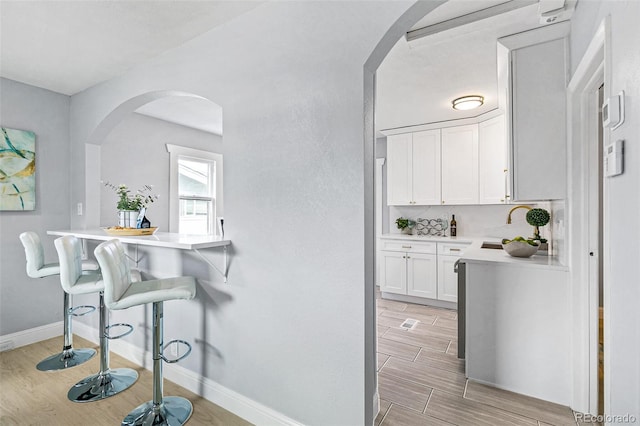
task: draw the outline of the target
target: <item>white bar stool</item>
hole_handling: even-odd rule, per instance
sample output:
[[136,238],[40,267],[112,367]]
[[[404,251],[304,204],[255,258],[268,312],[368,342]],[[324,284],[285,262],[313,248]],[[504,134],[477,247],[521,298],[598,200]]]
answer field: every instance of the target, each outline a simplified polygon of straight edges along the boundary
[[[36,368],[41,371],[55,371],[73,367],[81,364],[92,358],[96,354],[95,350],[90,348],[74,349],[72,339],[72,317],[85,315],[95,310],[94,306],[79,306],[74,308],[70,308],[70,295],[64,291],[63,301],[64,323],[64,342],[62,352],[49,356],[37,364]],[[39,235],[31,231],[21,233],[19,237],[25,250],[27,275],[32,278],[42,278],[60,274],[60,263],[44,263],[44,250]],[[84,260],[81,266],[82,271],[96,271],[100,268],[96,262],[89,260]],[[84,312],[76,313],[80,310]]]
[[[195,298],[196,288],[196,280],[192,277],[182,277],[144,281],[137,283],[131,281],[128,262],[121,242],[115,239],[99,244],[94,253],[103,273],[105,302],[110,310],[118,310],[149,303],[153,303],[153,399],[137,407],[124,418],[121,425],[182,425],[189,419],[193,411],[192,403],[185,398],[173,396],[163,397],[162,361],[170,363],[177,362],[189,355],[192,346],[183,340],[174,340],[163,345],[163,302],[178,299],[188,300]],[[184,344],[189,349],[178,359],[167,359],[162,352],[171,344]]]
[[[73,236],[65,236],[55,240],[54,244],[58,253],[60,264],[60,278],[62,286],[65,292],[73,295],[80,294],[99,293],[100,329],[100,370],[97,374],[84,378],[73,386],[68,393],[68,399],[74,402],[89,402],[101,400],[122,392],[134,384],[138,377],[138,373],[134,370],[129,368],[122,368],[111,370],[109,366],[109,339],[121,338],[132,332],[133,327],[127,324],[120,324],[108,325],[108,312],[104,304],[104,285],[101,274],[97,272],[82,274],[81,267],[81,248],[79,240]],[[108,332],[110,327],[122,326],[130,329],[119,336],[110,336]]]

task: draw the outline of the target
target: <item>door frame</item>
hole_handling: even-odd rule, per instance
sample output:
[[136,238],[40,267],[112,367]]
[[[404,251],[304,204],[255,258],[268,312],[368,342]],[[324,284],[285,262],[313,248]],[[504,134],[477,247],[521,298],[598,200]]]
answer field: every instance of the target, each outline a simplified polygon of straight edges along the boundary
[[[593,190],[592,167],[598,156],[598,138],[597,91],[601,84],[605,84],[605,98],[609,95],[611,62],[610,57],[610,18],[606,17],[598,28],[570,81],[567,92],[568,124],[568,195],[567,201],[568,235],[568,256],[571,274],[573,349],[573,407],[574,411],[598,415],[598,309],[599,305],[598,278],[590,272],[591,266],[604,253],[598,253],[598,241],[591,236],[598,235],[598,203],[593,202]],[[605,278],[604,289],[605,337],[607,320],[608,302],[606,280],[607,260],[605,256],[604,261]],[[605,340],[605,413],[609,403],[607,376],[607,345]],[[606,245],[607,225],[601,231]],[[608,132],[603,132],[605,147],[608,141]]]

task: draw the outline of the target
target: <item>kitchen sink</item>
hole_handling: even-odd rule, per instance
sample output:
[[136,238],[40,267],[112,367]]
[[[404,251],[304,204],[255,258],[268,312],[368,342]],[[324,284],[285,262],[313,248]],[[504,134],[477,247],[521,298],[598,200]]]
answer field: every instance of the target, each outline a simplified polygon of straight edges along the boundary
[[501,244],[502,243],[490,242],[483,242],[481,246],[481,248],[492,249],[498,249],[502,250],[503,248]]

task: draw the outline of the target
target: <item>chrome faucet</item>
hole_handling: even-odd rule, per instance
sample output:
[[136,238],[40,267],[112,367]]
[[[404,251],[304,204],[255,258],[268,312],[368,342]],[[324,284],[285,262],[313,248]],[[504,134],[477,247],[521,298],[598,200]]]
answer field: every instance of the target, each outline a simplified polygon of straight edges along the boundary
[[509,211],[507,219],[507,224],[511,224],[512,223],[512,219],[511,216],[513,212],[514,211],[520,208],[524,208],[528,210],[531,210],[532,208],[528,206],[524,205],[519,205],[514,207]]

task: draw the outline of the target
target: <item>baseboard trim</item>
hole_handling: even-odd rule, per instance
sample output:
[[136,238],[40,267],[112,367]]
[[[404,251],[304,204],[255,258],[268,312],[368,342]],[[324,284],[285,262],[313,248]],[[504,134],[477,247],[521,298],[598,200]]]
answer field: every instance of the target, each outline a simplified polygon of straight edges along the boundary
[[[62,336],[64,324],[60,321],[46,325],[41,326],[18,332],[0,336],[0,352],[9,350],[35,343],[55,337]],[[61,349],[64,343],[61,340]]]
[[373,401],[373,422],[375,425],[375,421],[380,412],[380,401],[379,392],[376,386],[376,390],[374,394]]
[[[223,386],[216,382],[175,364],[165,364],[163,367],[164,377],[196,394],[254,424],[265,425],[301,426],[302,424],[272,409]],[[152,368],[152,354],[134,345],[122,340],[115,340],[110,342],[110,351],[115,353],[149,370]],[[79,322],[74,322],[74,334],[93,342],[97,344],[99,340],[98,330]]]

